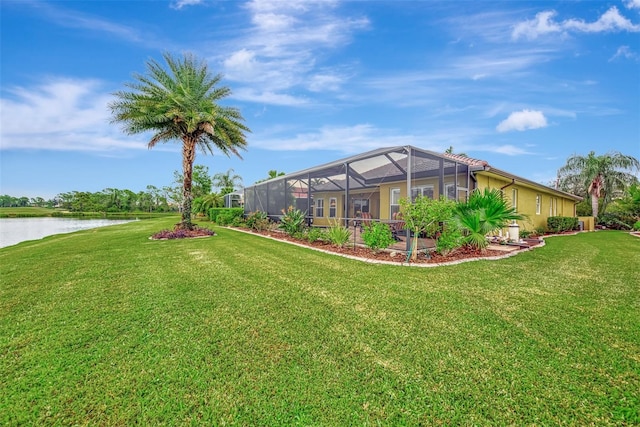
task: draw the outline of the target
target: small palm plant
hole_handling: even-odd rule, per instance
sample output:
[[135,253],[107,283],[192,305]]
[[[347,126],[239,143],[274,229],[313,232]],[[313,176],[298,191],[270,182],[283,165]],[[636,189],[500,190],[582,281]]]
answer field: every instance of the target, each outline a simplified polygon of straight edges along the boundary
[[279,227],[281,229],[291,236],[295,236],[299,234],[304,230],[305,226],[305,213],[298,209],[294,209],[291,205],[286,212],[283,209],[283,215],[280,222]]
[[521,220],[525,217],[519,213],[504,200],[500,191],[496,189],[491,189],[485,188],[484,191],[475,190],[470,196],[468,202],[458,204],[455,213],[456,218],[465,235],[463,240],[466,245],[482,250],[488,246],[486,235],[499,229],[503,228],[512,220]]

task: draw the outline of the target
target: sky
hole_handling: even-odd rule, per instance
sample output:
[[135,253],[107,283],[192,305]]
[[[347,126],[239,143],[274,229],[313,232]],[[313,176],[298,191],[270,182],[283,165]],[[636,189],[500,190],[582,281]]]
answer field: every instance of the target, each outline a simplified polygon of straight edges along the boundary
[[173,172],[182,168],[179,140],[147,148],[151,134],[127,135],[110,118],[109,104],[135,73],[144,74],[149,59],[161,61],[163,52],[178,55],[189,52],[206,62],[213,74],[220,73],[232,93],[221,104],[239,108],[250,131],[242,158],[197,154],[195,164],[206,165],[211,174],[233,170],[247,186],[267,177],[269,169],[290,173],[380,147],[408,145],[443,153],[448,147],[525,178],[548,185],[570,155],[602,154],[614,150],[640,158],[640,0],[596,1],[387,1],[291,0],[57,1],[1,0],[0,9],[0,195],[52,198],[67,191],[99,192],[107,187],[140,191],[150,184],[160,188],[174,184]]

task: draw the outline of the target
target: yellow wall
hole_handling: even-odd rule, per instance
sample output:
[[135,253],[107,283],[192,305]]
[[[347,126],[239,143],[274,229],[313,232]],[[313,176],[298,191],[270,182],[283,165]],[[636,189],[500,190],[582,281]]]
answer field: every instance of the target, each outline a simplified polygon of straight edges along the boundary
[[[546,228],[548,216],[564,216],[575,217],[575,201],[541,187],[537,187],[517,182],[513,183],[510,179],[477,171],[477,188],[481,190],[486,188],[495,189],[503,189],[506,200],[512,203],[513,190],[517,189],[517,212],[527,216],[526,220],[518,221],[521,230],[527,230],[532,231],[538,227]],[[400,182],[380,184],[379,191],[371,190],[363,192],[349,192],[349,198],[369,198],[371,217],[386,220],[390,220],[390,193],[392,188],[400,188],[400,199],[407,197],[407,186],[405,180]],[[337,220],[343,220],[345,215],[353,218],[354,212],[344,212],[344,192],[333,192],[329,193],[314,193],[314,199],[324,198],[324,214],[322,218],[315,217],[315,208],[314,213],[314,224],[322,226],[330,225],[335,219],[329,217],[329,199],[334,196],[337,200]],[[432,185],[434,189],[434,198],[439,197],[439,186],[437,178],[411,181],[412,187]],[[454,183],[453,177],[446,177],[444,183],[446,191],[446,185]],[[536,208],[536,196],[540,196],[540,208],[538,214]],[[459,183],[463,184],[466,176],[459,176]],[[462,193],[459,196],[460,201],[464,201],[466,194]],[[555,199],[555,208],[551,209],[553,205]],[[587,221],[584,228],[587,229]]]
[[[562,216],[575,217],[575,201],[553,192],[549,191],[542,187],[533,187],[521,184],[516,180],[514,184],[511,179],[487,175],[480,172],[476,174],[479,189],[483,190],[484,188],[499,189],[503,188],[505,199],[512,203],[513,189],[517,189],[517,212],[527,216],[526,220],[518,221],[521,230],[526,230],[533,231],[535,228],[542,227],[546,229],[548,216]],[[537,213],[536,204],[536,195],[541,198],[539,213]],[[554,203],[555,198],[555,208],[551,209]]]

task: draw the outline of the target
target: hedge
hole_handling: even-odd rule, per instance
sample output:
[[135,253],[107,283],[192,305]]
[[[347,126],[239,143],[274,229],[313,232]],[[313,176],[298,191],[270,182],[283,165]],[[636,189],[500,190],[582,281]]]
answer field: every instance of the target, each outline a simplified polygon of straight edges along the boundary
[[217,223],[223,222],[224,224],[219,225],[223,225],[230,224],[236,218],[244,216],[244,208],[211,208],[208,212],[209,219]]
[[555,232],[559,232],[575,230],[579,229],[579,222],[578,218],[574,217],[567,217],[555,216],[547,218],[547,227],[549,231]]

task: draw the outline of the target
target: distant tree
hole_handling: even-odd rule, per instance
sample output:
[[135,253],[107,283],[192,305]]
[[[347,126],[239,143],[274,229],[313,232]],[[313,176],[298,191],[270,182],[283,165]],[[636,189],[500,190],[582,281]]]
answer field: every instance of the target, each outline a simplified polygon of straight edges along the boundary
[[445,150],[445,153],[450,154],[455,154],[464,157],[468,157],[466,153],[454,153],[454,149],[453,146],[449,146],[449,148]]
[[256,183],[258,183],[266,181],[277,177],[286,175],[286,173],[284,172],[280,172],[276,170],[269,170],[268,172],[268,176],[267,178],[256,181]]
[[219,193],[223,196],[225,195],[241,189],[243,181],[241,175],[234,174],[234,170],[231,168],[223,173],[218,173],[214,174],[213,179],[213,186],[219,189]]
[[230,95],[231,91],[227,86],[218,86],[222,78],[220,74],[213,76],[209,72],[207,64],[188,54],[179,59],[165,52],[163,56],[168,70],[154,60],[147,61],[147,75],[134,75],[136,82],[125,84],[132,91],[120,91],[115,93],[117,100],[110,104],[114,122],[123,124],[125,133],[132,134],[154,132],[148,144],[150,149],[160,142],[180,140],[182,144],[183,185],[182,190],[182,216],[180,227],[186,229],[194,228],[191,219],[193,168],[197,147],[203,152],[213,154],[215,147],[226,155],[234,154],[240,157],[239,150],[246,148],[245,132],[249,132],[238,109],[218,105],[219,101]]
[[[193,170],[192,194],[194,199],[212,193],[213,180],[209,173],[208,167],[204,165],[194,165]],[[174,182],[180,186],[184,180],[184,175],[178,171],[174,171]]]
[[595,218],[605,211],[607,206],[616,195],[620,197],[628,186],[638,182],[638,178],[632,172],[640,170],[640,163],[636,158],[613,151],[603,155],[597,156],[593,150],[586,156],[574,155],[568,158],[566,164],[558,170],[558,179],[560,189],[571,192],[578,191],[577,195],[586,196],[591,196],[592,214]]

